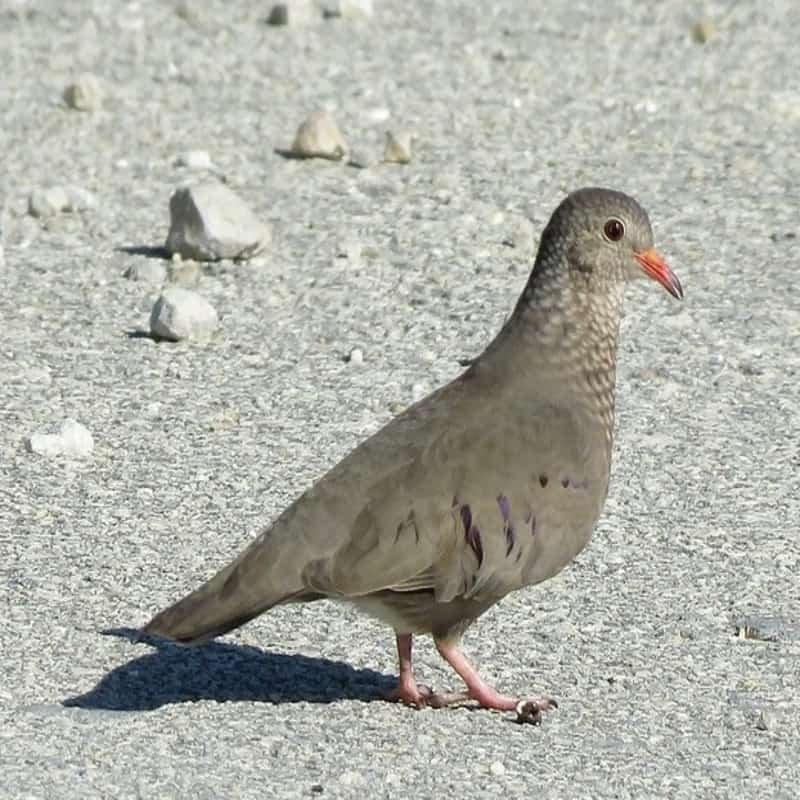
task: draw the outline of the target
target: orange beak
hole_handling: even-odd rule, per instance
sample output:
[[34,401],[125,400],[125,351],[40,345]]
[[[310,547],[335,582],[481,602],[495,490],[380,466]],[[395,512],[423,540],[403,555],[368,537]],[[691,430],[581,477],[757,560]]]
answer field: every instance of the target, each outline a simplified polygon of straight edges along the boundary
[[655,249],[649,249],[642,252],[634,252],[634,257],[646,275],[660,283],[673,297],[683,300],[683,291],[679,280],[675,274],[662,257]]

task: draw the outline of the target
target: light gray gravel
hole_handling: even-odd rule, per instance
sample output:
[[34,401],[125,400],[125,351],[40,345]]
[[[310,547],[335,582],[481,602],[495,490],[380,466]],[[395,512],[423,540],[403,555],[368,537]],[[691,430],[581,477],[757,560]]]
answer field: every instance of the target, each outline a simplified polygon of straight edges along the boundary
[[[800,443],[798,244],[800,13],[795,1],[689,4],[526,2],[374,3],[374,16],[333,17],[302,27],[266,25],[269,3],[221,0],[198,3],[18,0],[0,5],[0,122],[2,241],[0,379],[0,792],[4,797],[477,798],[795,798],[800,780],[800,642],[791,632],[800,620]],[[636,195],[652,215],[659,245],[683,281],[687,298],[681,306],[649,284],[631,287],[620,361],[618,432],[611,497],[593,543],[561,577],[503,601],[468,634],[465,647],[492,680],[511,692],[546,691],[562,703],[541,728],[519,727],[492,713],[416,711],[370,701],[395,671],[392,636],[377,623],[327,603],[280,609],[205,649],[158,649],[103,629],[133,628],[216,569],[326,468],[413,398],[453,376],[492,337],[521,289],[541,227],[565,191],[585,184],[610,185]],[[275,233],[268,251],[246,263],[222,262],[169,273],[207,298],[220,313],[221,328],[208,343],[159,343],[139,335],[161,286],[123,278],[130,265],[163,255],[167,200],[186,177],[174,154],[200,148],[210,152],[219,175]],[[330,110],[367,167],[280,157],[300,121],[319,108]],[[70,416],[83,422],[95,439],[89,458],[45,458],[27,451],[25,438]],[[96,207],[37,220],[27,213],[33,189],[77,185],[98,198]],[[62,90],[83,73],[103,84],[103,106],[79,113],[64,105]],[[385,131],[403,126],[416,132],[414,159],[404,167],[380,164]],[[417,649],[420,677],[439,688],[455,684],[427,641]],[[770,637],[739,636],[742,619],[770,619]],[[701,44],[691,32],[702,13],[714,34]],[[360,258],[339,258],[343,242],[356,242]],[[357,369],[345,359],[357,347],[365,357]]]

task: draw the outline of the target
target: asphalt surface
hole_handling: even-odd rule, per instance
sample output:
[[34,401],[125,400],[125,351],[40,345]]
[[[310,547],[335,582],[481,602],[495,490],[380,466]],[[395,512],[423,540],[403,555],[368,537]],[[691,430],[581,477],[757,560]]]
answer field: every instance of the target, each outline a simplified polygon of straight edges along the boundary
[[[800,10],[795,2],[705,4],[713,35],[702,45],[690,33],[701,17],[684,4],[522,2],[416,4],[376,0],[372,19],[330,19],[299,29],[267,27],[265,3],[47,2],[0,2],[0,196],[5,259],[0,271],[0,794],[5,797],[480,798],[796,797],[800,783],[800,592],[798,588],[800,299],[797,294],[800,95]],[[556,579],[505,599],[467,634],[465,648],[487,677],[509,692],[551,694],[561,705],[540,727],[514,725],[507,715],[465,709],[415,711],[374,700],[395,676],[392,633],[347,607],[326,603],[281,608],[205,648],[185,651],[136,640],[135,627],[216,570],[325,469],[419,394],[449,379],[490,340],[522,288],[541,228],[565,192],[586,184],[628,190],[651,212],[658,244],[683,282],[687,300],[680,305],[650,283],[630,287],[618,371],[618,419],[613,481],[605,512],[590,547]],[[209,343],[158,343],[141,334],[161,286],[123,277],[130,266],[158,258],[167,231],[169,194],[200,174],[174,165],[177,153],[205,148],[226,181],[273,230],[273,244],[253,262],[215,264],[178,276],[215,305],[222,325]],[[306,114],[328,108],[367,167],[280,157]],[[26,436],[58,428],[66,416],[88,427],[96,444],[88,458],[45,457],[27,451]],[[95,197],[94,207],[41,220],[27,214],[32,190],[75,185]],[[84,113],[65,107],[61,91],[82,71],[97,75],[104,93],[101,109]],[[413,160],[405,166],[379,164],[386,129],[411,129],[418,135]],[[439,689],[458,685],[426,640],[417,649],[419,677]],[[356,346],[365,354],[361,365],[343,358]]]

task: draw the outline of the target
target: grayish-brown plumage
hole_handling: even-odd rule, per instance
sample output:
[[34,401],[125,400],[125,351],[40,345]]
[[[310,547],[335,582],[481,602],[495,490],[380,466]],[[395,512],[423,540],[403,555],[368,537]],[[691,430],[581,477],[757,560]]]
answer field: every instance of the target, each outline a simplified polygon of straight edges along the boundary
[[[415,705],[442,705],[469,698],[488,708],[513,709],[531,721],[552,704],[546,697],[519,702],[486,686],[458,648],[466,627],[509,592],[553,577],[588,543],[607,494],[613,435],[616,350],[625,283],[643,272],[658,281],[675,297],[683,297],[679,281],[653,248],[653,235],[646,212],[631,197],[606,189],[588,188],[572,193],[559,206],[545,228],[533,270],[511,317],[493,341],[462,375],[405,411],[347,455],[257,537],[247,549],[207,583],[155,617],[143,630],[184,643],[198,643],[232,630],[278,604],[328,598],[345,600],[388,623],[396,631],[401,676],[394,698]],[[467,693],[435,694],[415,683],[411,666],[411,635],[431,633],[441,654],[467,683]]]

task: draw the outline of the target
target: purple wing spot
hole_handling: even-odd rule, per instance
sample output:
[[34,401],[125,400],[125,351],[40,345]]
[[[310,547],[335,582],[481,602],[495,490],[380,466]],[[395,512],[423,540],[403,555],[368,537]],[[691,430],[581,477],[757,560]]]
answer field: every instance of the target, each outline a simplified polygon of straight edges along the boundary
[[510,505],[507,497],[503,494],[499,494],[496,499],[504,522],[508,522],[510,517]]
[[472,518],[470,506],[465,504],[460,509],[460,513],[465,532],[468,536],[469,531],[472,526]]
[[513,528],[510,522],[505,524],[504,529],[506,540],[506,556],[510,555],[514,547],[515,541]]
[[503,520],[503,527],[506,540],[506,556],[509,556],[514,546],[515,540],[513,527],[510,518],[510,504],[506,495],[500,494],[496,498]]
[[465,534],[465,539],[474,552],[478,561],[478,567],[482,565],[484,555],[480,532],[476,525],[473,524],[470,506],[466,504],[460,507],[460,512]]

